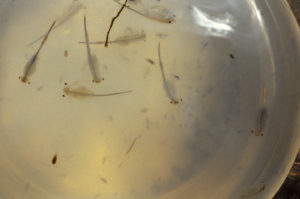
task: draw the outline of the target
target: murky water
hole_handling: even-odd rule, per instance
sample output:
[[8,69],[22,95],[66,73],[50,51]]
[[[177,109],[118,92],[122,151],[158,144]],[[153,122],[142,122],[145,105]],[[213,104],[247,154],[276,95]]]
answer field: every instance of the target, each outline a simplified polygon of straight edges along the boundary
[[[217,1],[213,3],[197,1],[130,1],[114,23],[109,36],[111,42],[106,49],[104,44],[111,20],[122,6],[116,1],[102,0],[76,1],[66,0],[62,1],[16,0],[0,2],[7,11],[1,10],[0,64],[1,82],[0,92],[1,170],[0,191],[2,198],[79,198],[132,199],[168,198],[190,198],[184,191],[207,198],[212,193],[213,187],[219,186],[221,190],[231,189],[238,180],[226,186],[217,179],[232,179],[231,172],[238,167],[237,163],[248,149],[249,139],[257,139],[251,132],[256,125],[258,111],[272,100],[274,85],[273,76],[262,71],[272,69],[272,59],[263,59],[268,53],[262,30],[258,28],[258,20],[249,17],[252,9],[245,3],[240,3],[249,13],[237,20],[238,12],[231,5]],[[35,70],[31,72],[26,83],[20,82],[26,64],[34,55],[51,25],[56,20],[55,25],[39,53],[34,65]],[[100,84],[93,82],[88,59],[84,28],[85,15],[89,42],[99,42],[90,46],[93,64],[101,80]],[[100,95],[125,91],[129,92],[108,96]],[[249,40],[256,48],[248,49]],[[250,165],[240,168],[242,174]],[[64,92],[65,87],[71,90],[72,94]],[[165,19],[172,19],[172,23],[165,23]],[[256,29],[249,30],[249,22]],[[263,89],[269,90],[267,96]],[[160,44],[160,59],[158,48]],[[233,143],[229,140],[239,140]]]

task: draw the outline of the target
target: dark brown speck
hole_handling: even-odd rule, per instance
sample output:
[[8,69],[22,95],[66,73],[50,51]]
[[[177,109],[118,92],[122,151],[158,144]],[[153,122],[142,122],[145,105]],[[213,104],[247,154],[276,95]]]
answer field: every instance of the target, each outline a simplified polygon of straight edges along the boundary
[[56,164],[57,160],[57,154],[55,154],[52,159],[52,163],[53,165]]

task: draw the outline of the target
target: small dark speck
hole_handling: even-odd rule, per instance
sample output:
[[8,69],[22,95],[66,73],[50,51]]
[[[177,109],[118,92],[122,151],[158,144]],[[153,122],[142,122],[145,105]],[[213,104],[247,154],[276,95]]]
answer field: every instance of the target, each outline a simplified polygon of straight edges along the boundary
[[21,76],[19,76],[18,79],[21,79]]
[[57,160],[57,154],[55,154],[52,159],[52,163],[53,165],[56,164]]
[[105,178],[101,178],[101,180],[103,183],[107,183],[107,180]]
[[208,44],[208,42],[201,42],[201,43],[204,49]]
[[145,60],[149,63],[153,65],[156,63],[151,59],[146,58]]
[[233,59],[236,57],[232,54],[230,54],[230,58]]
[[253,129],[252,131],[251,129],[251,133],[254,133]]
[[64,93],[62,96],[63,97],[65,97]]
[[43,88],[43,86],[41,86],[37,88],[37,92],[38,90],[40,92]]
[[31,84],[31,82],[28,82],[28,84]]
[[65,82],[64,85],[68,85],[69,84]]
[[262,136],[264,136],[263,132],[261,135]]
[[174,75],[175,78],[179,80],[181,78],[177,75]]
[[146,109],[148,108],[144,108],[140,110],[140,113],[146,113],[150,110]]

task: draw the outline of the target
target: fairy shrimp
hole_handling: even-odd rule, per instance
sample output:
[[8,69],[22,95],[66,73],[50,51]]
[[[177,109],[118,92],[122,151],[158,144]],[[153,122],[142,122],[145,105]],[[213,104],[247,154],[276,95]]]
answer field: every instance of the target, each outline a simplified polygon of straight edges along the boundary
[[31,58],[27,63],[25,66],[23,74],[20,78],[22,82],[26,83],[28,81],[28,77],[34,72],[36,62],[38,58],[38,56],[42,48],[46,42],[50,33],[54,26],[56,22],[57,21],[54,21],[46,34],[43,39],[37,51]]
[[87,50],[88,62],[90,69],[91,74],[93,78],[93,81],[96,83],[100,83],[101,81],[101,80],[98,75],[95,64],[96,56],[92,56],[90,47],[89,42],[89,38],[87,28],[86,20],[86,16],[84,16],[84,25],[85,39]]
[[95,93],[83,86],[77,86],[79,87],[72,88],[68,86],[64,87],[63,91],[65,95],[65,96],[78,97],[103,97],[119,95],[129,93],[133,91],[131,90],[116,92],[100,94],[97,94]]
[[[158,22],[165,23],[169,24],[175,22],[175,14],[174,14],[167,9],[161,6],[155,6],[148,8],[142,7],[144,8],[140,11],[131,7],[128,5],[124,6],[131,11],[139,15],[144,17]],[[117,4],[121,5],[121,4],[118,0],[114,0]]]
[[178,104],[179,102],[180,101],[176,99],[173,95],[170,89],[170,85],[168,83],[165,75],[163,63],[161,59],[160,44],[159,42],[158,47],[158,55],[160,68],[162,76],[163,83],[164,89],[166,93],[166,94],[171,101],[172,104]]

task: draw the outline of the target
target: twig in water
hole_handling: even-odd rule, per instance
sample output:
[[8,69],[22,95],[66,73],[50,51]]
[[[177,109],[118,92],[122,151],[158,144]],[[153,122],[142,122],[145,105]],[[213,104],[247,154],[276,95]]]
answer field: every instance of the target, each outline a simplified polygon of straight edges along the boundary
[[118,12],[116,16],[112,18],[111,23],[106,36],[105,47],[108,47],[109,39],[109,35],[115,21],[120,15],[123,10],[125,7],[128,1],[129,0],[125,0],[125,1],[121,8]]

